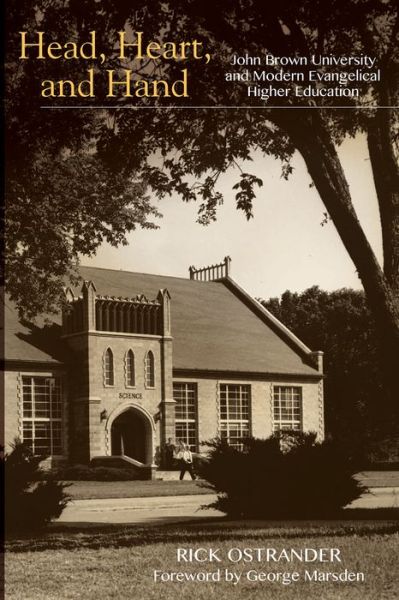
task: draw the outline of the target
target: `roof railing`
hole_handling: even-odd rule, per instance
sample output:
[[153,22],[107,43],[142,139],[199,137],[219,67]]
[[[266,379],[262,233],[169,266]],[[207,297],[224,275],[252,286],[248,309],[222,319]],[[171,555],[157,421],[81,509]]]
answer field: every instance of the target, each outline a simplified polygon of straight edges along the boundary
[[76,298],[70,288],[66,290],[66,297],[67,303],[63,312],[63,327],[65,335],[90,331],[169,336],[171,332],[170,307],[170,295],[166,289],[159,290],[157,298],[149,301],[142,293],[133,298],[97,295],[93,282],[85,281],[82,287],[82,295]]
[[214,281],[229,277],[231,270],[231,258],[227,255],[222,262],[218,264],[200,268],[197,268],[193,266],[190,266],[189,269],[190,280],[203,281]]

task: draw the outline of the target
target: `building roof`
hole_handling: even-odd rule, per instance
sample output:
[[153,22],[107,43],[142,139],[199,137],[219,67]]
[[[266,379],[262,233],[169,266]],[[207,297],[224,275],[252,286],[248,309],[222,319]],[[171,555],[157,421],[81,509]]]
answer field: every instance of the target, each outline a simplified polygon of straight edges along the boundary
[[[173,346],[173,369],[275,374],[295,374],[307,376],[318,375],[317,369],[309,360],[309,349],[266,311],[246,294],[229,278],[213,281],[203,281],[90,267],[79,267],[83,280],[92,280],[99,295],[130,297],[143,294],[150,299],[155,299],[160,289],[168,289],[171,297],[171,315]],[[62,345],[59,340],[61,317],[52,318],[53,326],[42,328],[19,323],[14,310],[8,305],[6,311],[6,358],[34,361],[62,362]]]
[[55,364],[63,362],[64,356],[64,345],[60,339],[61,331],[61,318],[57,316],[53,316],[49,317],[49,322],[47,325],[45,317],[38,318],[35,323],[31,323],[19,320],[17,312],[14,305],[6,295],[5,302],[4,320],[5,330],[5,360],[19,360],[33,362],[39,362]]

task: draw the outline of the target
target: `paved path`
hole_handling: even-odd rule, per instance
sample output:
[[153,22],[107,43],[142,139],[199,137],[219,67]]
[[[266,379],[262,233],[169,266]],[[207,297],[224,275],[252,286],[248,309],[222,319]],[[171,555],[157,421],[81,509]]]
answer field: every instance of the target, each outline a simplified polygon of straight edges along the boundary
[[58,522],[67,523],[122,523],[145,524],[155,524],[180,522],[203,517],[224,516],[219,511],[208,509],[201,509],[201,506],[211,503],[216,497],[212,494],[204,495],[169,496],[159,497],[131,498],[84,500],[76,500],[71,502],[63,512]]
[[369,508],[390,508],[392,507],[399,508],[399,487],[375,487],[370,489],[368,493],[364,494],[350,505],[349,508],[362,508],[360,509]]
[[[212,502],[216,497],[212,494],[204,495],[170,496],[160,497],[78,500],[71,502],[62,514],[58,522],[63,523],[71,523],[103,524],[107,523],[152,524],[159,524],[183,522],[189,520],[211,517],[220,517],[224,514],[212,509],[202,509],[201,507]],[[353,503],[349,508],[360,508],[399,507],[399,488],[373,488],[371,492],[364,495]]]

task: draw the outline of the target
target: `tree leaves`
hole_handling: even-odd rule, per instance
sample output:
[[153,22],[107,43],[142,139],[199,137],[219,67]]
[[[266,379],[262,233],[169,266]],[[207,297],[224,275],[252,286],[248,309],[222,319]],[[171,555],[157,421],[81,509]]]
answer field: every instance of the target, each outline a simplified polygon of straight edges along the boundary
[[19,311],[26,317],[32,318],[39,312],[56,312],[60,304],[67,274],[72,275],[81,255],[92,256],[103,241],[115,245],[126,243],[126,234],[137,227],[152,228],[157,227],[150,219],[158,214],[145,194],[143,185],[128,180],[121,174],[113,174],[94,156],[83,152],[55,158],[44,151],[17,180],[10,179],[6,191],[6,208],[7,224],[6,247],[7,265],[6,278],[8,290],[12,299],[16,301]]
[[242,173],[241,178],[239,182],[233,186],[233,189],[239,190],[235,196],[238,209],[242,210],[245,214],[248,220],[253,217],[252,208],[253,199],[255,198],[254,186],[255,184],[260,188],[263,184],[262,180],[255,176],[248,173]]
[[[398,9],[396,1],[340,0],[283,0],[273,4],[252,0],[246,3],[233,0],[217,0],[211,5],[190,0],[155,0],[145,4],[116,5],[111,1],[93,3],[73,0],[28,0],[12,5],[9,10],[7,73],[7,177],[11,183],[11,200],[25,207],[37,230],[50,233],[56,219],[46,220],[57,191],[61,203],[72,201],[50,182],[61,174],[52,168],[51,158],[57,160],[60,153],[67,151],[76,157],[82,150],[91,153],[111,177],[121,176],[120,182],[142,181],[159,197],[176,193],[185,201],[200,201],[198,221],[205,225],[215,219],[223,199],[217,189],[217,179],[232,166],[248,161],[255,151],[276,157],[282,163],[282,177],[286,179],[292,172],[290,161],[295,149],[304,150],[300,138],[306,135],[307,145],[311,150],[322,134],[326,159],[346,136],[368,131],[377,114],[372,107],[387,98],[393,106],[399,103],[398,68]],[[122,100],[132,109],[69,111],[65,119],[63,111],[41,111],[37,83],[43,76],[59,78],[60,70],[58,61],[19,61],[19,30],[34,32],[39,27],[52,39],[63,41],[95,31],[102,46],[111,50],[102,69],[121,67],[113,49],[119,30],[144,31],[147,39],[198,39],[212,52],[212,61],[207,65],[190,62],[190,96],[187,100],[188,109],[175,110],[165,98],[151,99],[153,111],[142,110],[129,99]],[[318,99],[323,108],[318,119],[309,117],[317,111],[268,110],[273,104],[254,97],[250,103],[256,110],[243,109],[249,104],[247,85],[240,81],[227,86],[224,75],[233,52],[261,56],[271,52],[274,56],[327,55],[373,55],[382,66],[384,75],[379,83],[359,83],[360,97],[348,101],[349,110],[330,110],[330,99]],[[123,228],[132,228],[134,219],[142,226],[148,226],[136,203],[134,212],[120,202],[108,212],[102,202],[108,192],[104,185],[88,195],[77,182],[76,188],[87,199],[77,209],[83,212],[82,224],[75,218],[74,226],[83,251],[91,253],[105,239],[112,243],[124,243]],[[244,174],[234,186],[236,204],[250,219],[253,199],[260,181],[254,174]],[[384,290],[375,290],[375,276],[368,275],[364,265],[371,260],[365,243],[362,259],[350,252],[371,298],[384,297]],[[11,231],[15,238],[22,232],[24,242],[39,250],[21,213],[11,211]],[[390,111],[382,125],[388,132],[389,146],[396,144],[399,111]],[[80,78],[87,68],[85,61],[70,61],[62,67],[63,77]],[[57,270],[65,259],[71,264],[77,256],[64,251],[73,246],[60,243],[56,264],[48,266]],[[173,61],[159,68],[166,79],[172,79],[180,73],[182,65]],[[335,169],[333,185],[336,189],[345,184],[343,170]],[[308,107],[307,100],[278,98],[279,103]],[[325,179],[317,187],[324,202],[329,198]],[[340,235],[354,228],[354,218],[338,227]],[[29,187],[37,177],[43,191],[42,198]],[[42,148],[46,150],[47,172],[40,168]],[[144,65],[137,60],[131,67],[139,75]],[[70,232],[67,226],[58,230],[68,241]],[[127,202],[130,196],[118,187],[120,197]],[[34,214],[30,207],[32,193],[37,210]],[[329,210],[336,226],[338,211]],[[67,213],[61,210],[57,218],[60,223]],[[57,99],[57,104],[70,103],[70,99]],[[27,270],[29,262],[19,264]],[[303,128],[295,126],[303,119]],[[45,180],[52,191],[46,191]]]
[[345,289],[328,292],[314,286],[301,293],[284,292],[280,298],[273,298],[261,303],[311,348],[324,351],[324,380],[326,420],[328,431],[336,438],[354,444],[366,439],[372,432],[377,430],[377,423],[383,422],[383,407],[375,399],[381,396],[383,378],[378,363],[378,340],[375,325],[366,304],[364,292]]

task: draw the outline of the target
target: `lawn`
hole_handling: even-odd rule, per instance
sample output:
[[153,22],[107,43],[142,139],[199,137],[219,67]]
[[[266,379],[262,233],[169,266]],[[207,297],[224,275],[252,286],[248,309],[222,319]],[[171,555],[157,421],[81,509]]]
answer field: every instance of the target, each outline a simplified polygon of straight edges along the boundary
[[[126,498],[158,496],[170,496],[200,494],[209,493],[208,489],[203,487],[200,481],[194,482],[190,480],[176,481],[166,481],[157,480],[153,481],[117,481],[111,482],[89,481],[71,481],[68,490],[69,495],[74,499]],[[358,478],[364,485],[372,487],[399,487],[399,471],[369,471],[358,474]]]
[[67,492],[73,499],[81,499],[122,498],[149,497],[154,496],[174,496],[204,494],[209,493],[209,489],[202,486],[201,482],[188,480],[178,481],[114,481],[110,482],[90,481],[81,481],[67,482],[69,485]]
[[[219,522],[150,528],[116,527],[83,533],[60,529],[44,537],[13,541],[10,545],[6,556],[6,600],[64,600],[80,598],[85,600],[112,599],[151,599],[175,600],[181,597],[190,597],[194,600],[226,600],[237,597],[247,599],[291,599],[328,600],[332,599],[391,600],[397,597],[398,581],[399,527],[396,522],[384,521],[260,523],[224,523]],[[342,563],[301,563],[296,559],[292,562],[269,562],[262,556],[260,561],[234,563],[228,559],[228,552],[236,548],[274,548],[278,557],[282,549],[325,548],[339,548]],[[364,573],[365,582],[324,582],[304,581],[305,572],[323,571],[345,572],[345,568],[354,573]],[[177,547],[213,549],[222,562],[177,563]],[[154,570],[160,573],[181,572],[192,576],[201,572],[221,581],[203,582],[154,582]],[[277,577],[276,572],[299,572],[300,581],[286,585],[276,581],[249,581],[248,571],[264,573],[263,577]],[[224,580],[226,570],[242,576],[237,585]]]

